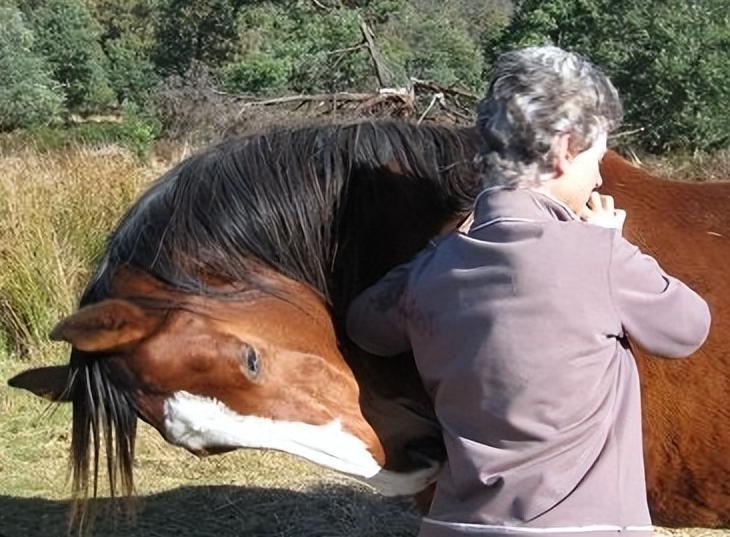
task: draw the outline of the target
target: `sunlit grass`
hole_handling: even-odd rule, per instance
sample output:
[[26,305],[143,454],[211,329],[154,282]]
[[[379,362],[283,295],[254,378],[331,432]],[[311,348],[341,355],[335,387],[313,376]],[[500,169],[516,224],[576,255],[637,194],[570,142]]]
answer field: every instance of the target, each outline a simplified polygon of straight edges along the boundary
[[102,251],[107,235],[122,213],[151,177],[150,170],[144,167],[127,151],[113,147],[94,149],[78,147],[56,152],[40,152],[30,148],[0,156],[0,291],[0,343],[7,352],[20,353],[26,357],[39,352],[46,343],[46,334],[61,317],[73,310],[81,289],[88,278],[94,262]]

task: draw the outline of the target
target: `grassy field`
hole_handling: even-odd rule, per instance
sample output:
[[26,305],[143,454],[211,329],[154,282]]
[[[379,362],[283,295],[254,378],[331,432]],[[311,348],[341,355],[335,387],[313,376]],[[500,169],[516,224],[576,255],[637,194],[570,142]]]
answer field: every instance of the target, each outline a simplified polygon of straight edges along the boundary
[[[166,160],[144,165],[123,149],[113,147],[71,148],[49,153],[27,148],[0,152],[0,378],[0,537],[65,536],[68,511],[67,456],[70,428],[69,406],[50,406],[28,394],[7,388],[5,380],[27,367],[65,362],[67,349],[61,344],[50,345],[45,336],[57,320],[70,311],[110,228],[139,191],[182,154],[168,149]],[[414,536],[418,529],[418,517],[409,499],[387,499],[348,479],[288,455],[272,452],[242,451],[201,460],[164,442],[154,430],[141,426],[135,470],[138,497],[132,517],[103,493],[97,503],[100,514],[92,531],[93,535],[170,537],[207,536]],[[676,530],[679,535],[730,537],[730,531]]]

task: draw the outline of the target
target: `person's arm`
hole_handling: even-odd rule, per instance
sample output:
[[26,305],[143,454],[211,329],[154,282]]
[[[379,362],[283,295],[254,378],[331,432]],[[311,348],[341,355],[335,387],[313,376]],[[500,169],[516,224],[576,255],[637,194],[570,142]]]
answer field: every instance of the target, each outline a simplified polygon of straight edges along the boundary
[[369,353],[381,356],[393,356],[408,351],[410,346],[406,328],[406,317],[403,305],[403,300],[412,263],[406,263],[393,269],[374,285],[366,289],[354,299],[348,307],[346,325],[348,335],[353,342]]
[[644,254],[636,247],[618,235],[613,236],[612,254],[609,271],[609,277],[613,301],[624,329],[630,339],[651,354],[671,358],[679,358],[689,356],[703,344],[709,332],[711,318],[707,303],[695,292],[679,280],[666,274],[652,257]]

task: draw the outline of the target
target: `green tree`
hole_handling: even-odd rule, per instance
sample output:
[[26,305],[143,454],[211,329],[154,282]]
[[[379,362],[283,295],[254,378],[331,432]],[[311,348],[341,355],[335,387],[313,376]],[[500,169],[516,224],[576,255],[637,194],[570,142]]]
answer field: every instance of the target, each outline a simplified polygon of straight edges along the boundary
[[46,58],[53,71],[54,78],[62,85],[68,107],[76,111],[87,111],[102,108],[113,103],[114,96],[105,71],[106,58],[100,44],[100,29],[83,0],[46,0],[38,5],[31,13],[33,28],[37,37],[35,49]]
[[105,41],[104,46],[108,60],[108,77],[118,102],[123,103],[127,101],[139,104],[145,104],[148,100],[151,92],[159,80],[156,70],[151,58],[151,49],[140,38],[133,34],[124,34],[119,37]]
[[701,0],[693,2],[673,0],[523,0],[517,3],[515,16],[496,43],[494,53],[522,46],[552,43],[584,54],[603,67],[612,78],[622,94],[626,110],[626,121],[633,126],[644,129],[634,137],[646,149],[657,152],[678,148],[706,150],[730,146],[730,11],[725,0]]
[[461,2],[438,2],[426,0],[407,4],[384,25],[379,29],[378,34],[382,36],[382,45],[385,56],[394,64],[394,68],[405,78],[411,77],[428,79],[444,85],[457,85],[473,89],[481,87],[482,83],[483,56],[477,35],[472,33],[472,28],[459,10],[464,7]]
[[42,58],[33,51],[33,33],[27,26],[21,11],[12,7],[0,7],[0,18],[3,22],[0,26],[0,130],[8,130],[20,127],[28,127],[48,123],[57,118],[62,108],[62,95],[57,84],[50,75],[50,70]]
[[101,45],[108,59],[107,74],[118,103],[133,102],[139,104],[145,104],[159,80],[152,57],[155,45],[155,22],[157,15],[157,0],[93,0],[91,5],[95,19],[99,22],[101,29]]
[[238,48],[234,60],[226,65],[222,71],[226,86],[233,91],[257,93],[277,93],[285,91],[335,91],[347,89],[372,90],[377,84],[370,56],[363,42],[361,23],[366,22],[372,27],[381,65],[385,71],[387,85],[407,85],[410,77],[430,79],[443,84],[476,87],[481,85],[483,61],[478,39],[470,33],[471,29],[459,11],[443,6],[457,3],[426,0],[414,3],[401,0],[377,0],[354,2],[325,10],[319,9],[311,2],[300,0],[284,5],[277,2],[263,2],[242,7],[238,16]]
[[372,74],[367,53],[363,48],[357,48],[363,39],[360,29],[360,14],[359,10],[341,7],[323,11],[318,9],[310,2],[299,1],[288,5],[266,2],[241,9],[237,20],[238,36],[238,50],[233,61],[227,64],[222,71],[226,87],[233,91],[265,94],[285,91],[304,92],[322,90],[331,91],[372,87]]
[[235,18],[236,10],[233,0],[162,0],[155,20],[156,44],[153,57],[155,64],[163,74],[184,74],[195,61],[217,67],[232,54],[235,46]]

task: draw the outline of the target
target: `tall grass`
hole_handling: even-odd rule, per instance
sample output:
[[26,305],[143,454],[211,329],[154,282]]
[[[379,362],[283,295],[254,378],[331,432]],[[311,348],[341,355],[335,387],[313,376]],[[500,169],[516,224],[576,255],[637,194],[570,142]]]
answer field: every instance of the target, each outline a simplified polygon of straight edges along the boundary
[[0,157],[0,353],[31,357],[46,349],[47,333],[60,318],[73,310],[78,296],[103,248],[107,235],[123,212],[153,173],[127,151],[118,147],[87,148],[78,146],[54,152],[42,152],[30,146]]

